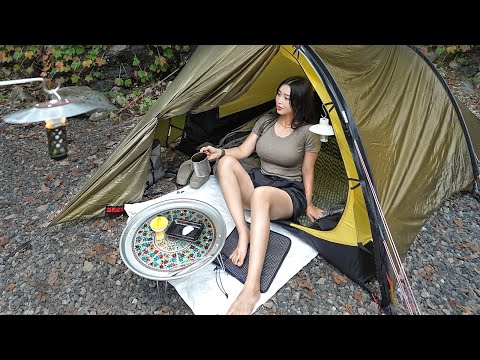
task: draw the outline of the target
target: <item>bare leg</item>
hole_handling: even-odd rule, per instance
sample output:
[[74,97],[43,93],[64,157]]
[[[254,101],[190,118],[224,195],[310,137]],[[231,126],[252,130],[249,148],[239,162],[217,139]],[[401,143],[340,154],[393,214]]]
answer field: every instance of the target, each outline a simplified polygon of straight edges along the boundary
[[230,256],[231,261],[238,266],[242,266],[247,252],[249,241],[249,229],[244,214],[244,208],[250,209],[250,201],[254,188],[253,184],[248,174],[238,160],[230,156],[226,155],[220,160],[217,168],[219,181],[223,196],[237,229],[239,236],[237,247]]
[[251,213],[252,223],[250,233],[250,246],[249,267],[247,277],[243,289],[226,314],[239,315],[250,315],[252,312],[260,296],[260,280],[269,238],[270,224],[270,220],[282,219],[289,218],[293,212],[293,207],[291,199],[285,191],[276,188],[264,186],[256,188],[253,192],[251,200]]

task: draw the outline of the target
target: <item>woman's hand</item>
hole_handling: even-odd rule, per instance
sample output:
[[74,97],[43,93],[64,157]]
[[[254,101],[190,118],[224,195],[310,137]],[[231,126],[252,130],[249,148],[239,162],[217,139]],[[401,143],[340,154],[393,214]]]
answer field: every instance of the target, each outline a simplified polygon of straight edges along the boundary
[[207,154],[208,156],[208,160],[212,160],[217,158],[220,157],[221,153],[221,149],[216,148],[212,146],[205,146],[207,147],[202,147],[199,152],[203,152]]
[[312,222],[314,222],[316,220],[324,217],[324,210],[323,210],[312,205],[310,205],[306,207],[305,213],[310,220]]

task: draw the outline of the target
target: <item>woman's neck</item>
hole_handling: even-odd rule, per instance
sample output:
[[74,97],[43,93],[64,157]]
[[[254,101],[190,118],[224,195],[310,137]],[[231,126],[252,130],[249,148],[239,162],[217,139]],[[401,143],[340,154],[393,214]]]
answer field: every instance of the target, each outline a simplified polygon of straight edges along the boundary
[[286,128],[290,128],[292,127],[293,117],[291,116],[281,115],[277,118],[277,122],[282,126]]

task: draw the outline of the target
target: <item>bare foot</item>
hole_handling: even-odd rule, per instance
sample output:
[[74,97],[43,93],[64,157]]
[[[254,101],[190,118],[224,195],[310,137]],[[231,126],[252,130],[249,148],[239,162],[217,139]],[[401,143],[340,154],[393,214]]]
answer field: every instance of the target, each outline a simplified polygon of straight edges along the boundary
[[256,304],[260,297],[260,290],[250,290],[243,288],[241,292],[237,298],[227,311],[227,315],[251,315]]
[[229,258],[232,262],[234,264],[239,267],[243,265],[247,252],[249,241],[249,233],[247,232],[245,236],[241,236],[239,233],[239,240],[236,249],[230,254]]

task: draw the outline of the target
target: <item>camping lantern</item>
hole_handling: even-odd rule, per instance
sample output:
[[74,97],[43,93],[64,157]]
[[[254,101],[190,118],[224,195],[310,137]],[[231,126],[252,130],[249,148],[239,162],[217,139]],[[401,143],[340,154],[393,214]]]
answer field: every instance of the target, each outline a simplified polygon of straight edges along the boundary
[[50,95],[55,95],[57,99],[50,100],[42,103],[38,103],[32,108],[21,110],[3,117],[6,123],[21,124],[45,121],[45,127],[47,131],[48,146],[51,159],[60,160],[65,158],[68,153],[66,127],[66,118],[84,113],[93,110],[99,106],[87,103],[80,103],[61,98],[58,93],[59,85],[56,89],[50,90],[48,89],[43,78],[29,78],[24,79],[5,81],[0,81],[0,85],[11,85],[37,81],[43,82],[43,89]]
[[309,129],[310,131],[319,135],[320,135],[322,143],[323,142],[328,142],[328,136],[334,135],[333,127],[329,124],[329,119],[325,117],[321,117],[319,121],[319,124],[312,125]]
[[67,145],[66,122],[66,116],[58,119],[49,119],[45,120],[45,126],[47,133],[48,145],[50,157],[55,160],[60,160],[66,158],[68,153]]

